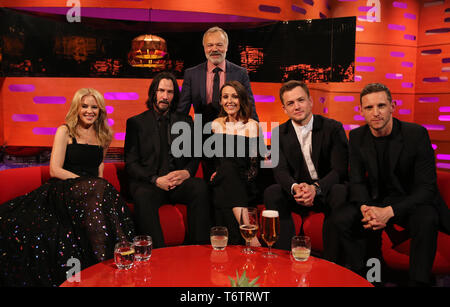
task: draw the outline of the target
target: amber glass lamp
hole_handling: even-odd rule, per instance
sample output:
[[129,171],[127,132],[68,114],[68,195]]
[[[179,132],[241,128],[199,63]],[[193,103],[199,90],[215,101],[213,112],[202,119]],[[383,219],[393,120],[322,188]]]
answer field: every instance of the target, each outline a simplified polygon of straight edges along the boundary
[[162,69],[166,66],[167,46],[166,41],[162,38],[158,36],[149,34],[145,34],[137,37],[133,39],[131,46],[131,50],[128,55],[128,60],[130,65],[134,67],[145,67],[157,69]]

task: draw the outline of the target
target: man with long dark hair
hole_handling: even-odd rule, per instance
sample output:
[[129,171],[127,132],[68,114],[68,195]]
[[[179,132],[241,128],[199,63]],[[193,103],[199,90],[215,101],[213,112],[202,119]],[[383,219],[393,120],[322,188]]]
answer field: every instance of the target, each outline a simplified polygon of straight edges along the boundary
[[125,146],[125,157],[126,169],[130,179],[130,189],[135,205],[136,224],[138,233],[152,236],[154,247],[163,247],[165,243],[159,219],[159,207],[166,203],[180,203],[188,205],[188,238],[187,243],[207,243],[209,239],[209,214],[210,210],[207,185],[202,179],[194,178],[199,162],[192,154],[179,157],[172,152],[171,147],[172,141],[179,136],[171,132],[172,125],[183,122],[190,126],[189,132],[193,133],[193,122],[190,116],[175,113],[179,97],[178,85],[175,76],[168,72],[162,72],[155,76],[149,88],[147,104],[148,110],[127,120]]

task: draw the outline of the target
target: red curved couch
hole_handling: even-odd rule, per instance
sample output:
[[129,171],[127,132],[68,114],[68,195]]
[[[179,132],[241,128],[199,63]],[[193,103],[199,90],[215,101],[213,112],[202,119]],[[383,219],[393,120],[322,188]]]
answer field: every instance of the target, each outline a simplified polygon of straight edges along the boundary
[[[16,197],[27,193],[37,188],[44,183],[50,178],[49,170],[49,166],[30,167],[9,169],[0,172],[0,204]],[[185,237],[185,226],[187,221],[186,208],[184,205],[163,205],[159,211],[161,224],[166,244],[167,246],[182,244]],[[116,162],[114,163],[105,163],[104,174],[104,178],[110,182],[121,194],[127,202],[129,208],[133,213],[133,208],[128,191],[127,177],[123,162]]]
[[[37,188],[50,179],[49,166],[36,166],[34,167],[17,168],[0,171],[0,204],[16,197],[27,193]],[[183,244],[186,235],[187,227],[187,209],[185,205],[179,204],[165,204],[159,210],[160,221],[166,245],[170,246]],[[127,176],[124,162],[115,162],[113,163],[105,163],[104,174],[104,178],[116,188],[127,202],[128,206],[133,213],[134,209],[131,196],[128,190]],[[309,233],[313,238],[313,248],[318,251],[322,251],[321,224],[313,228],[318,230],[317,236],[314,229],[306,228],[311,231]],[[296,230],[299,232],[301,221],[301,217],[293,212]],[[202,178],[202,170],[200,166],[196,176]],[[258,205],[258,211],[264,210],[264,205]],[[317,216],[310,219],[323,220],[323,217]]]
[[[383,258],[388,266],[391,268],[401,270],[409,270],[409,252],[411,240],[407,236],[407,232],[401,227],[394,224],[394,228],[382,232],[382,252]],[[437,249],[432,271],[434,275],[446,275],[450,274],[450,235],[440,232],[438,234]],[[448,207],[450,208],[450,172],[437,171],[437,181],[439,190]]]
[[[11,169],[0,171],[0,204],[36,189],[50,178],[48,166],[31,167]],[[182,244],[186,235],[187,212],[185,205],[175,204],[166,204],[159,209],[160,219],[166,245],[170,246]],[[382,237],[382,255],[387,265],[392,268],[405,270],[409,268],[409,239],[395,245],[384,231]],[[128,190],[127,177],[123,161],[113,163],[105,163],[104,176],[121,194],[127,201],[129,208],[133,212],[133,205]],[[306,217],[303,225],[305,234],[311,237],[312,249],[319,253],[323,251],[322,226],[324,217],[323,213],[313,213]],[[433,269],[434,274],[450,274],[450,236],[439,232],[437,252]],[[448,206],[450,203],[450,173],[438,171],[438,185],[444,199]],[[293,212],[294,223],[298,234],[301,223],[301,217]],[[265,205],[259,205],[258,209],[263,210]],[[196,176],[201,177],[201,167]],[[396,230],[402,232],[401,227]]]
[[[403,228],[397,225],[393,225],[390,229],[382,232],[382,246],[381,250],[384,261],[389,268],[396,270],[409,270],[409,253],[411,241],[406,232]],[[450,236],[439,231],[438,238],[437,249],[432,271],[434,275],[450,275]],[[311,237],[312,246],[313,250],[323,252],[322,227],[324,217],[324,213],[313,213],[305,218],[304,225],[305,234]],[[448,207],[450,208],[450,172],[437,171],[437,181],[439,190]]]

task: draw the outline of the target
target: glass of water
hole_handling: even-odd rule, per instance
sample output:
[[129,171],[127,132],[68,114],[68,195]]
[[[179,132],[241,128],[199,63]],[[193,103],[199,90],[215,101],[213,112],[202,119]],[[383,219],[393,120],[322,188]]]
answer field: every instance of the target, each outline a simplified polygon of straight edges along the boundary
[[228,231],[226,227],[224,226],[215,226],[211,228],[210,235],[211,244],[214,250],[223,250],[226,248],[228,241]]
[[140,261],[141,262],[149,260],[151,256],[152,252],[152,240],[151,236],[143,235],[138,236],[134,237],[133,241],[133,245],[135,252],[135,257],[136,261]]
[[120,242],[115,245],[114,254],[114,258],[116,266],[120,269],[124,269],[127,270],[133,267],[133,265],[135,257],[135,250],[132,243],[124,241],[125,242]]
[[311,249],[311,244],[310,237],[306,236],[294,236],[291,241],[291,250],[293,258],[297,261],[307,261],[310,255]]

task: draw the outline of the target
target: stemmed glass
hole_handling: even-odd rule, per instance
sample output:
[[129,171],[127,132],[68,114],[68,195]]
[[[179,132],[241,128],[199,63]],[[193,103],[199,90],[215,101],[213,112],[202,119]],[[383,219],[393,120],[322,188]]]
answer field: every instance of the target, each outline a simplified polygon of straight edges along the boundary
[[245,254],[254,254],[254,251],[250,248],[250,243],[256,235],[258,231],[257,209],[253,207],[247,208],[242,208],[239,222],[241,236],[245,239],[246,243],[246,247],[241,251]]
[[268,252],[263,254],[263,257],[268,258],[275,258],[278,256],[271,251],[271,246],[278,240],[280,230],[279,215],[278,211],[272,210],[264,210],[262,213],[262,239],[265,241],[269,248]]

